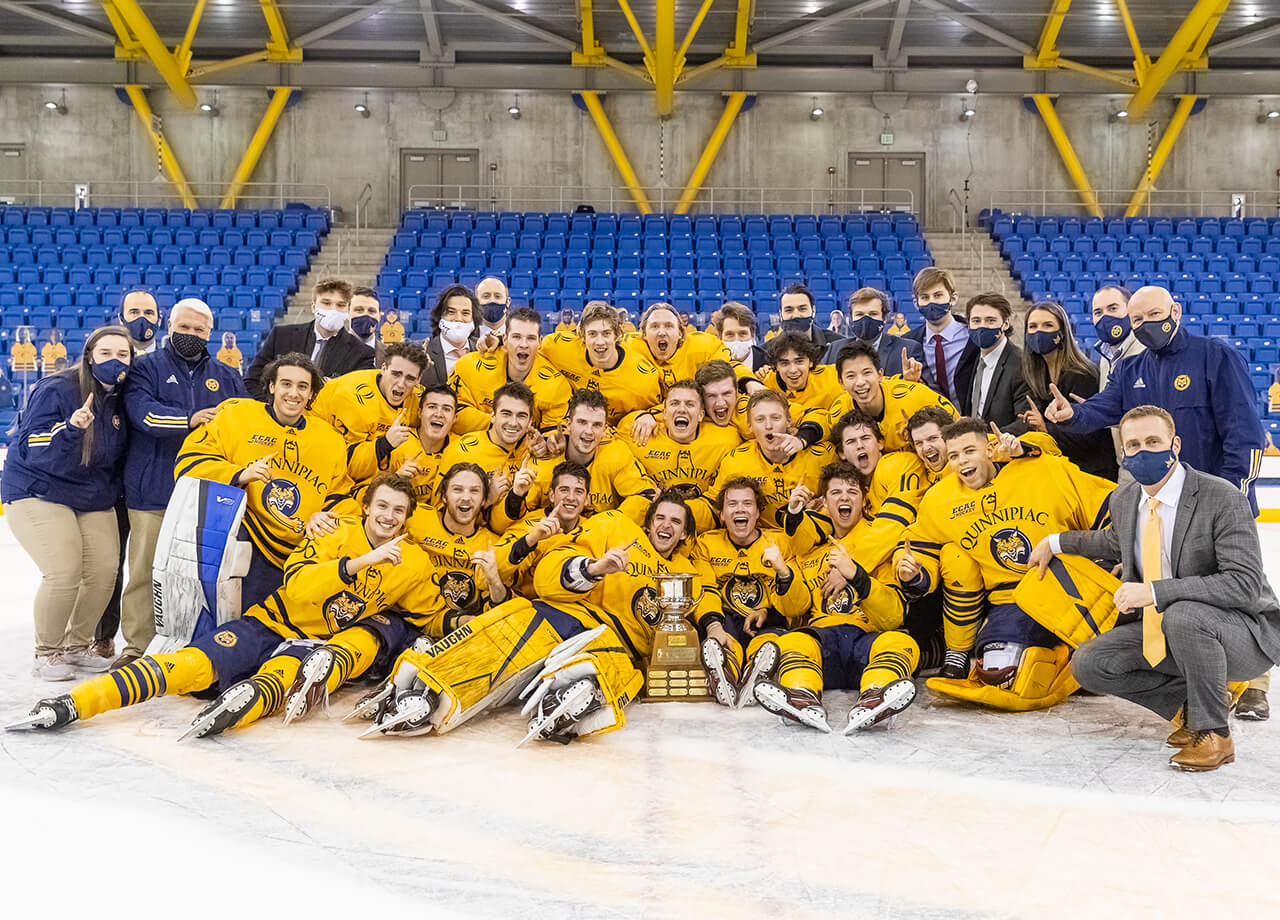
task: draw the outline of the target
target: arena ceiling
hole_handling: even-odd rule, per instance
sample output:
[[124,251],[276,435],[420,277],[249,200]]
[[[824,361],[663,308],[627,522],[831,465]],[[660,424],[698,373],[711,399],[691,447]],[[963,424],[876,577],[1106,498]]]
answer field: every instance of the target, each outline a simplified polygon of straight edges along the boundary
[[[155,82],[159,71],[136,24],[140,15],[168,50],[181,49],[197,6],[201,7],[183,77],[195,84],[289,84],[297,86],[402,86],[515,89],[636,89],[669,79],[680,89],[776,91],[921,91],[936,84],[959,92],[954,75],[968,72],[986,79],[985,91],[1123,91],[1125,79],[1136,87],[1144,69],[1161,64],[1166,49],[1184,42],[1165,91],[1275,92],[1280,64],[1280,0],[970,0],[528,0],[203,0],[0,0],[0,82]],[[662,67],[672,50],[675,41],[675,77]],[[1135,74],[1135,39],[1142,55]]]

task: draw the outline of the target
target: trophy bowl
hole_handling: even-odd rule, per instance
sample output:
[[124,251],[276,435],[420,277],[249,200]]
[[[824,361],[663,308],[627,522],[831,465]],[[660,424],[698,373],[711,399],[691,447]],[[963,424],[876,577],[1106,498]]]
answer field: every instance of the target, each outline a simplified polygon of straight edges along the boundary
[[658,605],[665,615],[673,614],[681,617],[694,606],[693,589],[693,575],[688,573],[659,573],[654,576]]

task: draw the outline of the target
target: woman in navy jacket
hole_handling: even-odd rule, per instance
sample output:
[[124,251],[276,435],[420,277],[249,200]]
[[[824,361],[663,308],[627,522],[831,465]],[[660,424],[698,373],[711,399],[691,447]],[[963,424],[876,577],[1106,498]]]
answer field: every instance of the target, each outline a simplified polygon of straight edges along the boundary
[[135,352],[125,329],[116,325],[96,329],[87,339],[82,360],[72,368],[41,380],[32,391],[0,477],[0,496],[11,531],[43,574],[35,599],[35,676],[48,680],[70,680],[77,670],[106,671],[111,661],[92,653],[95,626],[114,588],[119,552],[119,537],[114,507],[122,492],[122,464],[129,432],[122,403],[122,388]]

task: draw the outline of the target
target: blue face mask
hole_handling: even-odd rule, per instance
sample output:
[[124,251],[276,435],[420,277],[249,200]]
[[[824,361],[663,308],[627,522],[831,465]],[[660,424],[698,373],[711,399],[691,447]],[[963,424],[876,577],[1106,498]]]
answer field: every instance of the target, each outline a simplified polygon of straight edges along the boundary
[[974,327],[969,330],[969,338],[975,345],[981,349],[988,349],[994,346],[998,341],[1002,330],[998,328],[988,327]]
[[1102,316],[1094,325],[1100,343],[1110,345],[1118,345],[1126,339],[1130,332],[1131,326],[1129,317]]
[[780,324],[782,331],[807,334],[812,330],[813,322],[813,317],[809,316],[807,317],[796,317],[783,319]]
[[134,319],[123,323],[134,341],[149,344],[153,339],[159,324],[142,315]]
[[350,323],[353,333],[357,336],[362,339],[368,338],[374,331],[378,322],[378,318],[371,315],[361,315],[351,318]]
[[1047,355],[1057,350],[1062,342],[1062,331],[1039,331],[1027,333],[1025,337],[1025,343],[1028,350],[1034,354]]
[[1122,465],[1141,485],[1152,486],[1160,482],[1169,472],[1177,461],[1177,457],[1172,449],[1158,451],[1140,451],[1132,455],[1127,455],[1123,458]]
[[852,336],[860,341],[872,341],[880,334],[884,327],[884,321],[871,316],[863,316],[851,321],[849,328]]
[[486,325],[493,326],[500,322],[505,315],[508,308],[508,303],[492,302],[484,304],[481,308],[482,318]]
[[96,380],[104,386],[114,386],[122,383],[127,375],[129,368],[128,364],[117,359],[109,359],[109,360],[92,364],[91,370]]
[[1177,331],[1179,324],[1170,317],[1160,320],[1154,320],[1146,321],[1133,330],[1134,337],[1149,350],[1157,353],[1168,347]]
[[926,321],[933,323],[938,322],[950,312],[951,306],[949,303],[928,303],[918,305],[918,309]]

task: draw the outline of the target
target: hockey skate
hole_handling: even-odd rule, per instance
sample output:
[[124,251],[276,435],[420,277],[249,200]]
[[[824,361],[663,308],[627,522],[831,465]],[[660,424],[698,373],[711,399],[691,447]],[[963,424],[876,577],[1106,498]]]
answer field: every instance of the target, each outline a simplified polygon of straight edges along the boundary
[[26,717],[5,727],[7,731],[32,730],[50,730],[64,727],[79,719],[73,700],[68,694],[38,701]]
[[845,735],[868,728],[902,711],[914,701],[917,692],[914,682],[908,679],[899,679],[888,684],[863,691],[850,711],[848,723],[844,730]]
[[748,661],[737,689],[737,701],[734,707],[739,709],[746,705],[753,705],[757,702],[754,693],[754,687],[758,682],[772,677],[780,659],[780,650],[775,642],[765,641],[755,652]]
[[701,650],[703,663],[706,670],[708,689],[712,696],[722,705],[737,709],[739,696],[737,682],[728,670],[730,663],[721,644],[715,638],[707,638],[702,644]]
[[536,737],[564,744],[569,743],[578,734],[570,729],[586,715],[601,708],[604,699],[594,678],[584,677],[564,686],[553,688],[537,701],[537,708],[530,720],[528,733],[516,747],[521,746]]
[[786,720],[810,727],[825,733],[831,733],[832,729],[828,723],[825,710],[818,695],[810,690],[802,688],[785,688],[770,680],[760,680],[754,684],[753,692],[755,699],[762,707]]
[[374,724],[358,736],[363,739],[376,735],[397,736],[414,736],[428,733],[434,730],[430,718],[438,699],[437,694],[426,686],[418,676],[418,670],[408,661],[402,662],[395,675],[373,694],[365,697],[357,707],[357,711],[366,708],[366,702],[376,695],[378,700],[372,716]]
[[239,720],[261,696],[261,691],[256,683],[251,680],[244,680],[230,687],[201,711],[193,722],[191,727],[177,741],[181,742],[196,737],[205,737],[219,734],[235,725]]
[[943,663],[938,676],[947,679],[963,680],[968,678],[970,673],[970,663],[968,654],[964,651],[948,649],[945,653]]
[[309,653],[302,662],[298,674],[286,695],[283,722],[287,725],[304,718],[318,705],[328,708],[329,697],[327,683],[335,665],[335,657],[332,649],[326,646],[320,646]]

